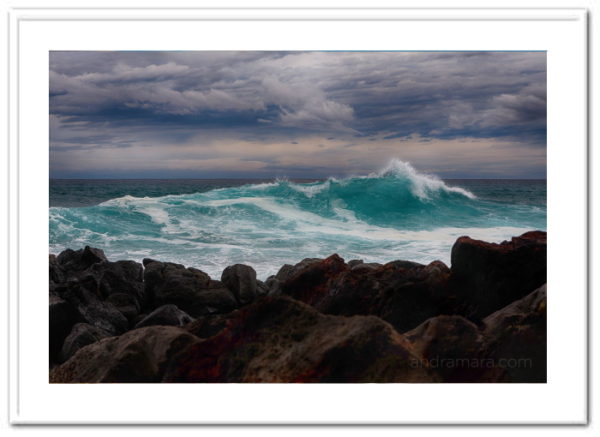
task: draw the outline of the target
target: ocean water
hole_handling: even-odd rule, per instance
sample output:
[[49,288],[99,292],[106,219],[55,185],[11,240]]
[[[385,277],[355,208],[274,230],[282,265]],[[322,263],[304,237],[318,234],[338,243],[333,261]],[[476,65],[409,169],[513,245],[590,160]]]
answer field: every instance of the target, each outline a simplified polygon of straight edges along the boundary
[[110,260],[152,258],[197,267],[217,279],[226,266],[240,262],[253,266],[261,280],[274,273],[285,263],[294,264],[307,257],[326,257],[335,252],[347,260],[361,259],[367,262],[385,262],[402,259],[426,263],[439,259],[449,265],[451,245],[463,234],[495,243],[533,229],[546,230],[546,180],[442,180],[434,176],[417,172],[410,164],[395,159],[383,170],[367,175],[319,180],[246,180],[236,179],[186,180],[50,180],[49,253],[58,253],[66,248],[76,249],[88,245],[103,249]]

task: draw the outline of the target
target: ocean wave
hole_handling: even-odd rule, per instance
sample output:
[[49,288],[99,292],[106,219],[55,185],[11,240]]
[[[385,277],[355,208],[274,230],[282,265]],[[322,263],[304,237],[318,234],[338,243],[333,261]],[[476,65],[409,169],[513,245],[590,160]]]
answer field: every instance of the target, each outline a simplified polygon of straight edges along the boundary
[[213,189],[203,192],[152,197],[121,196],[94,206],[72,208],[50,207],[50,249],[56,251],[68,247],[76,247],[88,244],[103,248],[114,257],[135,258],[139,254],[177,261],[216,273],[227,265],[239,262],[253,265],[261,275],[284,263],[296,262],[305,257],[326,256],[336,252],[346,257],[355,257],[377,262],[401,258],[426,262],[437,258],[448,261],[450,248],[455,239],[462,235],[494,241],[508,238],[535,227],[545,228],[545,213],[523,205],[496,204],[479,198],[462,187],[450,186],[437,177],[417,172],[409,163],[393,160],[380,171],[365,175],[302,183],[281,179],[269,182]]

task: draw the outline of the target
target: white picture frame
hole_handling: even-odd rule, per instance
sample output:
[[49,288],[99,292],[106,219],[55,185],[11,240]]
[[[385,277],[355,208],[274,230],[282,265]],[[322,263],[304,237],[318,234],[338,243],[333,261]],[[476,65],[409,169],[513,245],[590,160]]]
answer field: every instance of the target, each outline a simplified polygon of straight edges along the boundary
[[[12,424],[412,424],[586,424],[588,420],[587,225],[587,11],[583,9],[527,9],[301,8],[295,9],[255,8],[24,8],[9,8],[9,228],[9,308],[10,348],[9,411]],[[39,334],[48,327],[47,297],[48,187],[48,52],[52,50],[233,50],[246,50],[547,50],[548,58],[548,382],[544,384],[309,384],[212,384],[134,384],[65,385],[48,383],[47,335]]]

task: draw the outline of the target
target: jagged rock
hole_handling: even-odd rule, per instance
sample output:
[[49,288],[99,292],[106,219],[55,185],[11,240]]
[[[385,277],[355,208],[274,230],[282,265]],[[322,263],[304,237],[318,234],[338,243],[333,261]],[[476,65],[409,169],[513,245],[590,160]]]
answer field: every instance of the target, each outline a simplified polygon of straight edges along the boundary
[[347,262],[348,266],[348,267],[352,268],[358,265],[360,265],[364,263],[365,262],[361,259],[354,259]]
[[483,363],[481,353],[483,338],[479,328],[473,323],[460,316],[439,316],[429,319],[414,329],[404,334],[407,339],[411,342],[413,350],[431,370],[439,374],[442,382],[475,382],[479,380],[483,371]]
[[413,351],[445,382],[546,382],[546,285],[525,297],[488,316],[480,327],[460,316],[439,316],[429,319],[418,327],[404,334],[411,343]]
[[257,281],[257,296],[265,296],[269,294],[270,288],[265,282],[258,280]]
[[78,320],[89,324],[106,331],[113,335],[118,335],[126,331],[129,327],[129,323],[125,316],[111,303],[100,300],[95,291],[95,281],[89,277],[85,277],[83,281],[78,279],[73,279],[69,280],[64,288],[61,292],[61,298],[67,301],[74,307],[78,314]]
[[73,326],[71,331],[64,341],[59,357],[61,363],[66,361],[78,351],[78,350],[87,345],[93,343],[110,336],[110,333],[86,323],[78,323]]
[[546,286],[545,284],[533,292],[486,317],[483,322],[485,326],[483,333],[485,340],[483,347],[484,353],[492,362],[494,366],[486,368],[486,374],[481,378],[493,382],[533,382],[544,383],[547,379],[547,319],[546,315],[547,303]]
[[61,298],[55,294],[49,294],[49,346],[50,360],[54,362],[58,361],[61,348],[65,339],[78,319],[78,314],[73,305]]
[[55,255],[49,254],[49,278],[50,284],[59,284],[65,281],[66,277],[64,270],[60,266]]
[[160,307],[155,310],[135,325],[135,329],[147,326],[159,325],[180,326],[186,325],[194,320],[193,318],[173,304],[168,304]]
[[451,272],[441,261],[436,261],[426,266],[406,261],[395,261],[379,266],[375,265],[367,267],[360,264],[350,270],[336,254],[319,263],[313,263],[290,278],[282,287],[283,293],[309,304],[326,314],[347,315],[375,315],[389,322],[401,332],[412,328],[427,319],[444,312],[446,308],[446,287]]
[[320,258],[307,258],[294,265],[286,264],[281,267],[276,275],[273,275],[267,278],[264,285],[267,290],[267,295],[280,295],[282,291],[281,287],[284,282],[299,271],[312,264],[324,261]]
[[351,270],[358,271],[363,271],[374,270],[379,268],[383,265],[379,263],[367,263],[361,262],[363,263],[355,263],[354,265],[350,266],[350,262],[348,265],[351,267]]
[[218,313],[226,313],[233,310],[239,306],[238,302],[232,292],[221,283],[221,281],[211,281],[208,288],[200,291],[197,295],[197,303],[204,306],[209,314]]
[[233,318],[237,315],[237,310],[230,313],[224,314],[216,314],[203,316],[192,322],[184,326],[187,331],[200,338],[208,338],[214,336],[226,327],[229,320]]
[[328,296],[330,282],[341,274],[349,270],[343,259],[336,254],[322,260],[305,263],[304,267],[300,268],[293,274],[282,284],[281,289],[282,293],[308,304],[318,307],[321,301]]
[[[439,261],[424,265],[408,261],[394,261],[383,265],[354,260],[347,264],[337,254],[324,259],[306,259],[295,265],[286,265],[263,283],[250,266],[234,265],[224,270],[221,281],[212,280],[204,272],[177,264],[144,259],[145,270],[137,263],[129,261],[108,262],[100,250],[87,247],[79,251],[66,250],[56,257],[49,255],[51,382],[546,382],[546,286],[537,288],[546,281],[546,233],[530,232],[506,242],[494,245],[461,237],[453,247],[452,270]],[[145,326],[152,323],[170,323],[180,326]]]
[[75,251],[67,249],[62,252],[57,256],[56,261],[64,271],[68,273],[79,272],[85,270],[96,263],[107,261],[107,258],[102,250],[85,246],[86,248]]
[[164,263],[144,258],[143,263],[145,268],[144,273],[144,277],[146,293],[150,301],[152,301],[155,307],[167,304],[173,304],[194,317],[209,313],[209,308],[197,297],[209,288],[210,278],[206,273],[194,268],[185,268],[183,265],[171,263]]
[[66,362],[50,370],[50,383],[145,383],[160,382],[165,369],[174,355],[200,341],[197,337],[180,328],[171,326],[151,326],[130,331],[118,337],[105,338],[80,349]]
[[241,304],[246,304],[252,302],[255,298],[257,294],[257,289],[256,272],[252,267],[241,264],[236,264],[231,266],[226,267],[222,273],[221,281],[234,295],[237,300]]
[[268,296],[235,312],[220,331],[203,341],[195,344],[178,354],[169,365],[163,380],[167,382],[435,382],[435,378],[426,367],[415,366],[416,357],[411,351],[409,342],[384,321],[372,316],[342,317],[324,315],[304,304],[283,296],[272,297]]
[[148,303],[145,294],[143,279],[143,266],[139,263],[132,261],[124,261],[108,262],[95,263],[84,273],[94,277],[97,283],[97,288],[96,292],[101,299],[106,299],[113,294],[120,293],[130,295],[136,299],[138,306],[145,307]]
[[134,326],[141,309],[138,301],[133,294],[119,293],[114,293],[109,295],[105,302],[111,303],[115,308],[125,316],[129,322],[130,326]]
[[455,291],[458,303],[462,305],[460,312],[474,319],[480,319],[518,299],[546,283],[547,258],[546,253],[546,232],[532,231],[498,244],[475,240],[468,237],[460,237],[453,246],[451,255],[452,273],[452,287]]
[[280,283],[287,281],[290,277],[312,264],[318,263],[324,260],[320,258],[305,258],[300,262],[294,265],[286,264],[281,267],[275,277]]

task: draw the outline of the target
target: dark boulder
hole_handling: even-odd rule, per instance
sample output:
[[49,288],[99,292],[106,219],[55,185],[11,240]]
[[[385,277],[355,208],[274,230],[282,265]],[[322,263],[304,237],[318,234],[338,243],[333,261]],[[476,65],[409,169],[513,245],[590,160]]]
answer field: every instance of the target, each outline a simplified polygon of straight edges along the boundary
[[352,266],[349,262],[348,265],[350,266],[351,270],[358,271],[365,271],[374,270],[383,266],[379,263],[366,263],[362,262],[360,263],[353,263]]
[[438,374],[443,382],[486,382],[541,383],[546,382],[547,349],[546,328],[546,285],[525,297],[510,304],[485,318],[480,327],[460,316],[438,316],[430,319],[404,335],[410,341],[414,352],[430,370]]
[[50,362],[57,362],[59,359],[59,354],[65,339],[80,316],[73,305],[52,292],[49,296],[49,346]]
[[451,254],[452,273],[451,286],[456,296],[457,304],[461,306],[457,311],[475,320],[483,318],[493,312],[526,295],[546,282],[547,257],[546,252],[546,232],[532,231],[498,244],[475,240],[468,237],[460,237],[453,246]]
[[102,301],[96,293],[95,285],[95,281],[89,277],[86,277],[82,280],[72,278],[68,281],[65,287],[61,291],[61,298],[70,303],[77,311],[79,321],[88,323],[113,335],[118,335],[126,331],[129,327],[129,323],[126,317],[110,302]]
[[107,261],[107,259],[104,253],[101,249],[92,248],[89,246],[84,246],[86,248],[75,251],[70,249],[66,249],[57,256],[56,260],[62,269],[69,274],[79,272],[85,270],[96,263]]
[[347,265],[351,268],[355,267],[355,266],[363,264],[365,262],[361,259],[355,259],[348,261]]
[[193,318],[173,304],[168,304],[160,307],[155,310],[135,325],[136,329],[141,327],[158,325],[179,326],[185,325],[193,321]]
[[287,264],[283,265],[275,275],[268,277],[264,284],[267,291],[267,295],[280,295],[282,292],[282,284],[299,271],[312,264],[321,262],[324,260],[320,258],[306,258],[294,265]]
[[296,270],[281,286],[282,293],[296,299],[313,306],[318,307],[320,302],[328,296],[331,282],[341,274],[349,270],[343,259],[336,254],[334,254],[325,259],[316,261],[312,260],[308,262],[303,261],[304,266]]
[[49,280],[50,284],[58,284],[63,283],[66,279],[66,275],[64,271],[59,264],[55,255],[49,254]]
[[289,278],[305,268],[313,264],[322,262],[324,260],[321,258],[306,258],[294,265],[286,264],[282,266],[274,277],[280,282],[282,283],[288,280]]
[[202,301],[198,299],[199,294],[208,289],[210,285],[210,278],[206,273],[194,268],[185,268],[182,264],[166,263],[145,259],[143,261],[145,267],[144,274],[145,287],[148,298],[153,303],[155,307],[167,304],[174,304],[182,310],[194,317],[211,312]]
[[208,286],[208,288],[200,290],[197,294],[196,299],[198,305],[203,305],[210,314],[219,313],[226,313],[231,311],[238,307],[239,307],[238,301],[230,290],[220,281],[215,281],[211,280]]
[[235,318],[237,314],[237,310],[232,312],[224,314],[214,314],[200,317],[194,321],[182,327],[194,335],[200,338],[208,338],[214,336],[226,327],[229,320]]
[[129,322],[130,327],[134,325],[138,315],[139,315],[141,310],[140,305],[138,301],[133,294],[121,293],[114,293],[109,295],[106,301],[114,306]]
[[240,304],[246,304],[251,302],[257,297],[257,283],[255,270],[249,266],[241,264],[236,264],[231,266],[226,267],[222,273],[221,281],[233,294]]
[[143,266],[139,263],[132,261],[118,261],[114,262],[103,262],[92,265],[85,273],[94,277],[97,283],[97,294],[102,299],[106,299],[113,294],[120,293],[130,295],[135,298],[140,307],[144,307],[148,304],[145,294],[143,279]]
[[269,277],[268,277],[264,284],[268,291],[267,290],[267,295],[280,295],[281,293],[281,282],[273,275]]
[[435,377],[425,368],[414,365],[417,358],[411,351],[409,342],[387,323],[375,317],[340,317],[324,315],[304,304],[284,296],[272,297],[268,296],[233,313],[223,329],[205,340],[191,346],[177,355],[170,364],[164,376],[164,382],[406,382],[435,382]]
[[282,285],[282,292],[309,304],[324,313],[349,316],[354,315],[375,315],[390,323],[401,332],[411,329],[425,320],[448,310],[446,291],[450,271],[443,263],[436,261],[426,266],[406,261],[394,261],[384,265],[371,265],[357,264],[350,270],[336,254],[321,262],[311,264],[298,272]]
[[87,345],[93,343],[110,336],[109,333],[101,329],[85,323],[78,323],[73,326],[71,331],[64,341],[59,357],[61,363],[66,361],[78,351],[78,350]]
[[257,285],[257,296],[265,296],[269,294],[270,288],[265,282],[258,280],[256,281]]
[[105,338],[81,348],[67,361],[59,366],[53,368],[50,372],[50,383],[147,383],[160,382],[163,377],[164,370],[174,355],[200,341],[197,337],[180,328],[171,326],[151,326],[130,331],[118,337]]
[[482,348],[483,338],[479,329],[475,324],[460,316],[446,316],[442,315],[429,319],[414,329],[404,334],[411,343],[414,352],[423,360],[423,364],[429,366],[431,370],[437,373],[443,382],[478,382],[482,376],[484,368],[482,358]]
[[493,365],[486,368],[486,373],[483,378],[491,382],[516,382],[545,383],[547,379],[547,307],[546,284],[528,295],[495,312],[484,319],[484,329],[483,333],[485,340],[483,347],[485,355]]

